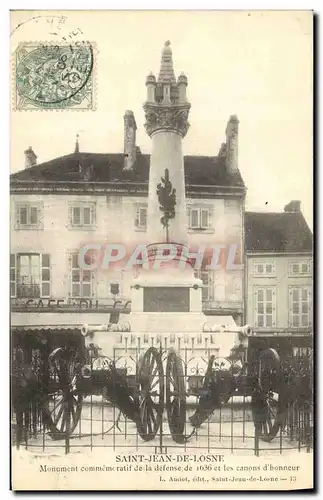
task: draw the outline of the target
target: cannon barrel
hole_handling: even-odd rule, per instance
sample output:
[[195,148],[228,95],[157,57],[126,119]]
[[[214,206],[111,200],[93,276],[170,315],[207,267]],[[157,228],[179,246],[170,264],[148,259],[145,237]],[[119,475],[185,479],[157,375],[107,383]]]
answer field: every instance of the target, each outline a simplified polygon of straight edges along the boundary
[[129,332],[131,331],[131,327],[129,322],[124,322],[126,323],[113,323],[98,325],[90,325],[84,324],[81,328],[81,332],[84,337],[89,336],[94,333],[97,332]]
[[203,332],[222,333],[232,333],[243,334],[247,336],[252,335],[252,327],[249,325],[241,326],[221,325],[210,323],[204,323],[203,328]]
[[109,326],[108,324],[96,325],[91,325],[84,324],[81,328],[81,332],[83,336],[87,336],[97,331],[103,331],[101,332],[107,331],[105,332],[109,331]]

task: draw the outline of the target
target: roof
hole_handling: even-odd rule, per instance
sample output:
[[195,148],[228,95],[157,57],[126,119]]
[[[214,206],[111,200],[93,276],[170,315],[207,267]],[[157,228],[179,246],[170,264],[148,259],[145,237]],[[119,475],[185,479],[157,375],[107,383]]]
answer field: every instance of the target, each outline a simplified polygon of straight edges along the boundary
[[[135,164],[131,170],[124,170],[124,154],[120,153],[116,154],[84,153],[75,153],[59,157],[44,163],[14,173],[10,175],[11,187],[21,181],[43,182],[67,182],[72,181],[81,183],[86,181],[95,183],[116,182],[147,183],[148,187],[150,155],[137,152]],[[186,185],[239,187],[244,189],[244,184],[240,172],[229,173],[225,166],[225,159],[220,157],[196,156],[185,156],[184,165]]]
[[246,251],[253,252],[312,252],[313,245],[312,234],[301,212],[283,212],[279,213],[257,212],[245,212],[245,241]]

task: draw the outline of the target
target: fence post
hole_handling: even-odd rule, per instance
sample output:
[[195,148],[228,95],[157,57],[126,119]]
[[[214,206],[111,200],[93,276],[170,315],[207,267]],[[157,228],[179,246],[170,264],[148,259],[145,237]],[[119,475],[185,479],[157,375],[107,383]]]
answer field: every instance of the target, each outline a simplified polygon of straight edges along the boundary
[[259,457],[259,433],[260,435],[259,429],[259,425],[260,424],[256,423],[255,428],[255,432],[254,447],[254,451],[256,456]]
[[69,401],[66,401],[65,404],[65,409],[64,409],[66,421],[66,425],[65,442],[65,454],[68,454],[70,451],[70,414]]
[[[159,439],[160,453],[162,453],[163,447],[163,415],[162,413],[161,419],[159,433]],[[159,349],[161,358],[162,360],[162,346],[160,342],[160,346]],[[166,385],[166,374],[164,373],[165,380],[164,381],[164,388]],[[164,403],[165,402],[162,402],[162,406]]]

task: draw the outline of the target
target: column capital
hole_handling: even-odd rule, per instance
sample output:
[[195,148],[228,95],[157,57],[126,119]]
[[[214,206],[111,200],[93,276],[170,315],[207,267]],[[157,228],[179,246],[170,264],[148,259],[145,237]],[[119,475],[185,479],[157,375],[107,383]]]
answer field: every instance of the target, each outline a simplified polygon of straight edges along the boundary
[[159,104],[150,103],[146,102],[144,106],[145,117],[146,119],[145,128],[147,133],[150,137],[155,133],[159,131],[173,131],[179,134],[184,138],[189,128],[188,118],[190,105],[191,104],[187,103],[180,105],[171,105],[167,106]]

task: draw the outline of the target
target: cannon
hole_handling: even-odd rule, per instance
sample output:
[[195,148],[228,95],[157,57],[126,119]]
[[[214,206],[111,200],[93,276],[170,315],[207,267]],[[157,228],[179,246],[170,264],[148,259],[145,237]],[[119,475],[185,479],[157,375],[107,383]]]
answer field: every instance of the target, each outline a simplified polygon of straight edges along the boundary
[[[139,350],[139,355],[135,360],[135,369],[131,374],[127,367],[118,365],[118,360],[112,354],[117,337],[109,333],[118,332],[122,335],[130,335],[130,323],[109,323],[105,325],[83,325],[80,330],[85,340],[85,352],[75,351],[69,347],[58,347],[50,353],[46,362],[47,371],[39,378],[31,377],[27,367],[19,371],[20,383],[22,374],[24,381],[22,393],[28,394],[28,383],[32,384],[32,391],[39,396],[38,404],[41,408],[43,422],[53,439],[62,439],[74,432],[80,419],[84,397],[93,394],[101,394],[127,418],[135,423],[139,435],[145,442],[154,439],[160,428],[165,408],[171,436],[176,443],[184,443],[218,409],[236,393],[251,395],[251,406],[255,427],[261,439],[271,441],[283,426],[286,403],[286,387],[278,353],[272,348],[263,350],[256,360],[246,361],[245,355],[252,329],[247,325],[243,327],[204,323],[203,330],[208,336],[216,335],[219,345],[224,346],[224,352],[209,355],[204,376],[187,374],[187,365],[175,348],[163,349],[160,333],[158,345]],[[198,398],[195,410],[188,420],[193,430],[186,436],[187,412],[187,399],[190,395]]]
[[[232,357],[222,358],[211,355],[203,378],[185,376],[185,364],[175,351],[169,352],[167,357],[166,372],[166,406],[170,432],[175,442],[183,443],[206,421],[210,418],[215,411],[228,402],[231,397],[235,394],[251,396],[251,407],[255,428],[260,439],[268,442],[272,441],[284,424],[285,411],[287,406],[286,391],[286,385],[283,374],[280,369],[280,362],[278,353],[273,349],[267,349],[260,353],[258,360],[254,363],[243,362],[238,353],[233,352]],[[198,400],[195,411],[188,419],[193,429],[188,436],[184,434],[187,420],[187,396],[196,396]]]

